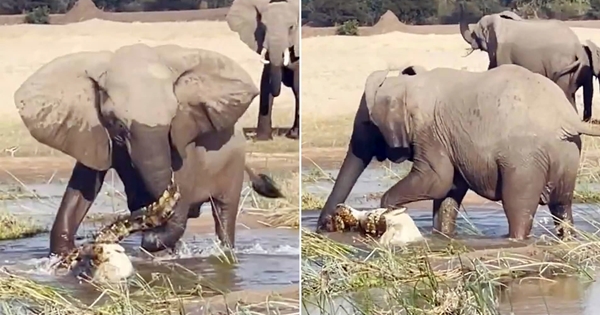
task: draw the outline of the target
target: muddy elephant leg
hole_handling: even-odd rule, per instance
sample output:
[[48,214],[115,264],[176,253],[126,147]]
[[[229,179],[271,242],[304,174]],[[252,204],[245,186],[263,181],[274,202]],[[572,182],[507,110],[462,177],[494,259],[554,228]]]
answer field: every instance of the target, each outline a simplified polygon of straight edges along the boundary
[[567,227],[574,227],[574,222],[572,212],[572,202],[566,200],[560,203],[553,203],[548,205],[551,213],[553,217],[553,221],[556,229],[557,236],[564,240],[569,239],[572,235],[572,228],[564,228]]
[[433,203],[433,232],[448,236],[455,234],[456,221],[460,205],[461,205],[462,201],[468,190],[466,184],[461,182],[462,183],[455,183],[454,185],[446,197],[441,199],[435,199]]
[[[586,75],[585,80],[583,84],[583,92],[584,106],[583,121],[587,122],[591,120],[592,116],[593,96],[594,92],[593,81],[593,74],[590,73],[589,75]],[[573,93],[573,104],[575,107],[575,93]]]
[[215,232],[220,241],[222,246],[233,248],[235,247],[235,234],[236,222],[244,179],[244,171],[243,169],[244,161],[242,158],[241,162],[231,166],[231,171],[234,177],[228,176],[226,181],[222,181],[220,187],[224,187],[225,191],[219,199],[213,199],[211,203],[213,217],[215,225]]
[[273,139],[272,134],[272,109],[274,97],[271,93],[270,82],[270,77],[269,73],[270,69],[268,66],[264,66],[261,78],[260,95],[259,113],[256,134],[256,139],[262,141],[269,140]]
[[545,177],[541,171],[533,169],[527,166],[508,166],[507,169],[501,170],[502,192],[502,201],[504,210],[507,217],[509,228],[509,232],[508,237],[517,240],[523,240],[529,237],[532,227],[533,219],[537,210],[541,195],[544,187]]
[[299,70],[295,70],[293,73],[293,81],[292,88],[295,98],[295,112],[294,121],[292,126],[290,130],[286,133],[286,137],[292,139],[299,139],[299,113],[300,109],[299,96],[300,91],[299,90]]
[[75,235],[79,226],[83,220],[102,187],[106,171],[97,171],[77,162],[74,167],[73,171],[64,194],[51,231],[50,242],[50,253],[59,255],[67,253],[75,247],[74,242]]
[[[426,164],[426,162],[415,162],[409,174],[393,186],[382,196],[381,203],[381,207],[395,207],[404,205],[404,204],[418,201],[445,198],[452,188],[454,169],[451,163],[446,156],[440,155],[441,156],[429,158],[429,163],[435,164]],[[424,158],[416,161],[424,161]]]

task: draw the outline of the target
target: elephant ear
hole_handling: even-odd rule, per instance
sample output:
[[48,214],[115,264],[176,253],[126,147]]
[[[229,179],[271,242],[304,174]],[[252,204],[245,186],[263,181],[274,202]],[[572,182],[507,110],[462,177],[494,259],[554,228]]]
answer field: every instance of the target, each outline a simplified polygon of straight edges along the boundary
[[517,21],[521,21],[522,19],[518,14],[512,11],[506,10],[499,13],[499,16],[504,19],[508,19]]
[[[389,70],[374,71],[367,79],[365,86],[365,97],[370,119],[379,129],[388,145],[393,148],[410,148],[409,137],[409,116],[407,110],[406,104],[399,104],[399,94],[405,91],[398,91],[401,87],[396,84],[387,88],[381,88],[387,78],[391,76]],[[409,67],[399,72],[401,77],[407,69],[413,67]],[[394,75],[397,79],[398,75]]]
[[593,70],[595,76],[599,77],[600,73],[600,48],[593,42],[589,40],[586,40],[584,47],[585,50],[591,63],[591,66]]
[[417,65],[412,65],[404,68],[401,72],[402,75],[406,75],[413,76],[427,71],[423,66]]
[[107,170],[111,165],[111,153],[109,135],[101,123],[99,113],[103,97],[103,93],[98,84],[112,56],[112,52],[81,52],[56,58],[42,67],[29,77],[17,90],[14,95],[14,100],[19,113],[30,134],[38,141],[71,156],[86,166],[98,170]]
[[298,0],[288,0],[288,2],[291,8],[292,12],[296,18],[298,24],[296,24],[293,30],[291,35],[292,37],[292,43],[294,47],[294,55],[298,57],[300,56],[300,28],[301,30],[300,21],[300,1]]
[[228,25],[230,29],[238,34],[240,39],[251,49],[259,54],[262,50],[265,38],[266,31],[266,27],[261,21],[261,17],[260,12],[262,12],[263,8],[268,5],[269,0],[234,0],[227,14],[226,19]]
[[179,104],[177,112],[172,122],[171,131],[171,140],[182,157],[186,156],[185,147],[199,135],[205,133],[222,131],[235,125],[238,120],[246,111],[255,97],[260,93],[258,89],[247,72],[233,60],[221,54],[207,50],[183,48],[175,45],[156,46],[155,48],[162,61],[175,72],[174,92]]

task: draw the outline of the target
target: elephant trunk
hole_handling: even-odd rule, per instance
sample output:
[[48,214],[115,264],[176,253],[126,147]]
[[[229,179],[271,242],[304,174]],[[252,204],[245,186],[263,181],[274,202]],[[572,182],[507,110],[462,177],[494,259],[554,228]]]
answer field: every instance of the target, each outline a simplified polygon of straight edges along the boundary
[[275,97],[279,96],[281,91],[282,75],[283,67],[290,65],[290,54],[288,41],[284,39],[288,38],[283,35],[275,35],[271,34],[271,36],[276,38],[268,41],[267,47],[263,49],[263,57],[265,54],[265,50],[268,54],[268,61],[270,65],[270,76],[271,94]]
[[463,19],[461,19],[460,24],[460,32],[464,40],[474,49],[477,47],[476,43],[474,43],[474,39],[472,37],[472,32],[467,21]]
[[[131,139],[131,160],[140,173],[147,190],[151,193],[155,200],[159,200],[173,182],[173,172],[171,166],[171,148],[169,140],[169,126],[149,126],[138,124],[134,122],[131,127],[132,131],[131,134],[135,135],[135,139]],[[142,243],[142,247],[149,252],[155,252],[167,248],[172,248],[181,237],[184,231],[187,218],[187,209],[179,201],[172,210],[173,214],[169,221],[159,228],[144,233]],[[176,193],[179,193],[178,188]]]
[[[366,168],[370,160],[356,156],[353,151],[353,144],[351,143],[348,151],[338,175],[331,193],[328,198],[319,216],[317,231],[331,231],[332,229],[330,218],[338,204],[345,201],[358,178]],[[358,150],[365,150],[365,148],[361,148]]]

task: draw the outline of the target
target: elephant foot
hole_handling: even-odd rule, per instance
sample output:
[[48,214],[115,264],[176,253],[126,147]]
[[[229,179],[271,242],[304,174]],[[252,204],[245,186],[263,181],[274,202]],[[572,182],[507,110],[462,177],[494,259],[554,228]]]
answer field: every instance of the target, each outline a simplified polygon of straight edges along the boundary
[[272,132],[257,131],[257,133],[255,139],[257,141],[268,141],[273,140]]
[[285,135],[286,138],[296,140],[299,138],[299,128],[295,127],[297,128],[292,128],[287,131]]

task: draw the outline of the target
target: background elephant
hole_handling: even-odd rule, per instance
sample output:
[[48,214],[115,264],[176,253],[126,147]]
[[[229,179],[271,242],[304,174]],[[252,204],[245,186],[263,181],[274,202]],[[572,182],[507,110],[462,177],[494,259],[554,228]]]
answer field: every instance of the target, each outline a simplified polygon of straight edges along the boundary
[[583,85],[584,105],[583,121],[589,121],[592,115],[593,79],[594,75],[598,76],[600,72],[599,50],[596,45],[588,41],[585,45],[581,44],[576,34],[562,21],[554,20],[524,20],[514,13],[509,11],[483,16],[472,29],[464,20],[460,22],[460,31],[465,41],[470,45],[472,50],[479,49],[488,53],[489,59],[489,69],[505,64],[516,64],[554,80],[562,89],[576,111],[575,92]]
[[256,139],[261,140],[267,140],[272,139],[272,119],[271,121],[273,99],[280,95],[281,83],[292,89],[295,96],[295,118],[291,129],[286,134],[286,138],[299,139],[299,84],[300,76],[299,16],[300,9],[299,0],[236,0],[232,3],[226,18],[228,24],[231,30],[238,33],[241,40],[252,50],[261,55],[261,61],[264,65],[260,85],[260,104]]
[[[235,221],[243,175],[245,153],[241,136],[234,133],[234,125],[258,93],[248,73],[228,57],[211,51],[184,48],[174,45],[151,47],[141,44],[122,47],[114,52],[105,51],[76,53],[57,58],[45,65],[27,79],[15,93],[15,102],[24,123],[36,140],[77,159],[51,232],[51,253],[61,254],[73,248],[75,232],[99,192],[108,168],[114,168],[124,183],[128,206],[133,211],[156,201],[171,183],[177,184],[181,197],[175,206],[172,218],[163,226],[143,235],[142,247],[151,252],[174,246],[183,234],[190,209],[196,209],[212,196],[215,206],[213,210],[219,238],[233,246]],[[255,187],[264,195],[275,197],[279,193],[264,176],[251,176]],[[224,225],[227,236],[222,230]]]
[[418,67],[408,67],[395,77],[387,77],[390,71],[375,71],[366,80],[365,89],[355,120],[350,146],[333,189],[319,218],[319,230],[331,231],[330,219],[333,205],[343,202],[359,176],[373,157],[398,163],[407,159],[414,162],[410,172],[382,196],[381,207],[395,207],[422,200],[433,200],[433,216],[434,230],[447,234],[453,234],[458,209],[468,189],[487,199],[502,202],[509,224],[509,237],[517,239],[528,237],[538,204],[547,204],[555,218],[572,222],[571,203],[579,162],[581,142],[580,133],[600,137],[600,127],[582,122],[579,118],[558,86],[548,79],[516,65],[503,65],[485,72],[472,72],[443,68],[426,71]]

